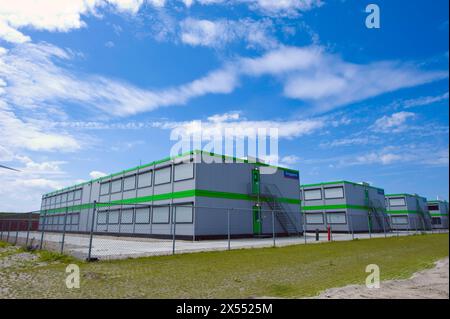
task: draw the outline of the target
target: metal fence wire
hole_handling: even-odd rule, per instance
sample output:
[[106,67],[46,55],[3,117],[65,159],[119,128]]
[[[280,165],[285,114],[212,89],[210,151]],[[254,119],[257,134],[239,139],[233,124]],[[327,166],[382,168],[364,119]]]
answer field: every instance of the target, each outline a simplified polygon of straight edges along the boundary
[[62,212],[54,213],[43,210],[20,214],[0,214],[0,240],[32,250],[44,249],[66,254],[91,261],[99,259],[113,259],[181,253],[249,248],[283,246],[295,244],[308,244],[320,242],[392,237],[425,233],[448,232],[448,229],[431,229],[415,217],[406,225],[395,225],[388,215],[377,216],[347,212],[344,220],[338,220],[322,211],[323,224],[317,223],[305,213],[262,209],[261,207],[245,208],[208,207],[204,206],[171,202],[163,205],[145,204],[116,204],[112,202],[102,203],[96,202],[82,215],[68,207]]

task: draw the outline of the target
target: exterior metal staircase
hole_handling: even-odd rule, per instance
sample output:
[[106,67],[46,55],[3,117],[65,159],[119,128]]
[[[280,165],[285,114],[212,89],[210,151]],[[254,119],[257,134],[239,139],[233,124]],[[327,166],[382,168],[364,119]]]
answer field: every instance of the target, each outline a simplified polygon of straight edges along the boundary
[[285,232],[289,235],[300,235],[300,232],[295,222],[292,218],[290,214],[292,214],[291,209],[278,200],[281,196],[281,193],[276,185],[270,184],[264,184],[263,189],[261,195],[261,200],[269,206],[270,210],[274,211],[275,217],[278,221]]

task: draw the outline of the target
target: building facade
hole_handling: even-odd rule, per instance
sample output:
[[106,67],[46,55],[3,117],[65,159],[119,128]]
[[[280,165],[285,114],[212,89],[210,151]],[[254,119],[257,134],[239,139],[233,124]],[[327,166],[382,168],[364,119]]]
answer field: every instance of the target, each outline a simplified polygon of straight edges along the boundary
[[392,229],[399,230],[431,230],[431,217],[429,213],[426,198],[420,196],[415,194],[388,194],[386,197],[387,212],[390,217]]
[[427,204],[429,212],[431,217],[432,225],[433,229],[448,229],[449,227],[448,217],[449,213],[449,206],[448,202],[439,200],[435,200],[431,201],[428,201]]
[[335,232],[366,232],[370,231],[375,232],[389,231],[389,224],[387,219],[383,189],[371,186],[366,183],[362,184],[344,181],[322,183],[305,185],[301,186],[302,211],[305,213],[303,221],[307,231],[326,231],[329,226]]
[[112,234],[158,237],[176,236],[196,239],[226,237],[229,229],[232,236],[263,236],[273,232],[289,235],[299,234],[302,229],[300,214],[299,186],[299,172],[291,169],[270,166],[264,163],[245,160],[199,151],[194,151],[182,155],[157,161],[47,194],[42,197],[40,227],[50,231],[89,232]]

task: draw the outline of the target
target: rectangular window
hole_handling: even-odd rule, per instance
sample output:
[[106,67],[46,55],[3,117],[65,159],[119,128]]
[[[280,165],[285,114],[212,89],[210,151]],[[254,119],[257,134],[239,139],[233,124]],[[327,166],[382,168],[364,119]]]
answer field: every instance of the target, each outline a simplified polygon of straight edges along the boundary
[[74,199],[75,192],[69,192],[68,195],[68,201],[73,201]]
[[71,220],[71,224],[74,225],[78,225],[79,223],[79,213],[74,213],[73,215],[72,213]]
[[148,224],[150,221],[150,209],[148,208],[138,208],[136,209],[135,218],[135,223],[138,224]]
[[102,183],[100,186],[100,195],[105,195],[109,194],[110,190],[110,182],[105,182],[107,183]]
[[107,222],[107,212],[105,211],[100,211],[99,213],[98,211],[97,219],[97,223],[100,224],[106,224]]
[[147,171],[149,172],[142,173],[138,175],[138,188],[148,187],[152,185],[152,171]]
[[439,205],[428,205],[428,210],[431,211],[439,211]]
[[318,200],[322,199],[321,190],[322,189],[312,189],[308,190],[304,190],[305,201],[306,200]]
[[62,203],[68,202],[67,201],[67,193],[65,193],[61,195],[61,199]]
[[435,225],[441,225],[441,218],[437,217],[432,217],[432,224]]
[[61,202],[61,195],[57,195],[56,198],[56,204],[60,204]]
[[76,190],[74,196],[74,200],[79,200],[81,199],[82,191],[83,190],[80,189]]
[[109,224],[118,224],[119,222],[119,210],[111,210],[110,212],[109,210],[108,223]]
[[176,223],[193,223],[193,206],[188,204],[184,205],[180,206],[175,206],[175,214]]
[[324,191],[325,199],[333,199],[344,198],[344,194],[343,187],[333,187],[329,188],[325,188]]
[[406,206],[405,198],[403,197],[399,197],[401,198],[389,198],[390,207],[391,206]]
[[123,209],[121,213],[121,224],[132,224],[133,222],[133,209]]
[[179,164],[174,166],[174,180],[177,181],[183,180],[190,179],[194,178],[194,164],[192,163],[182,163],[184,164]]
[[409,223],[408,218],[408,216],[392,216],[391,218],[392,224],[403,225],[405,225]]
[[171,166],[163,168],[156,170],[155,171],[155,185],[163,184],[171,182]]
[[64,225],[65,216],[64,215],[60,215],[58,218],[58,224],[60,225]]
[[118,179],[111,182],[111,193],[115,193],[123,191],[122,190],[122,179]]
[[169,223],[170,206],[162,206],[160,207],[154,207],[153,210],[152,219],[152,223],[157,224],[165,224]]
[[346,213],[344,212],[334,212],[330,213],[326,213],[327,219],[327,223],[330,224],[346,224]]
[[324,224],[324,218],[322,213],[306,213],[306,223],[309,224]]
[[132,176],[125,177],[123,180],[123,185],[124,191],[132,190],[136,188],[136,175],[132,175]]

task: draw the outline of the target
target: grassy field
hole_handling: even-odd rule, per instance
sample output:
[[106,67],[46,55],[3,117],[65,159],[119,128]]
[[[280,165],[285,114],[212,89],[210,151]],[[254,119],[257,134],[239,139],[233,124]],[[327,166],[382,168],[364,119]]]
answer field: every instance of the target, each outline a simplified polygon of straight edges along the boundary
[[[0,247],[0,297],[39,298],[233,298],[272,297],[302,297],[313,296],[328,288],[344,286],[350,284],[363,284],[366,278],[365,267],[369,264],[376,264],[380,266],[382,280],[408,278],[416,271],[431,267],[434,262],[449,255],[449,241],[448,234],[436,234],[382,239],[360,240],[309,245],[301,245],[278,248],[248,249],[225,252],[211,252],[89,263],[74,261],[70,258],[48,252],[31,254],[12,247]],[[69,290],[65,285],[65,265],[71,262],[77,263],[81,270],[81,288]],[[29,255],[23,262],[20,258],[13,262],[15,254],[23,257]]]

